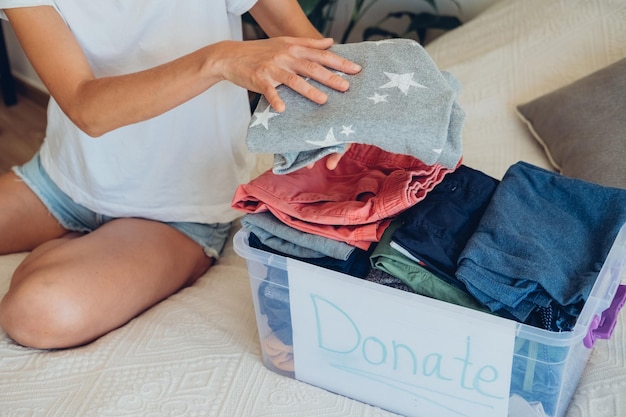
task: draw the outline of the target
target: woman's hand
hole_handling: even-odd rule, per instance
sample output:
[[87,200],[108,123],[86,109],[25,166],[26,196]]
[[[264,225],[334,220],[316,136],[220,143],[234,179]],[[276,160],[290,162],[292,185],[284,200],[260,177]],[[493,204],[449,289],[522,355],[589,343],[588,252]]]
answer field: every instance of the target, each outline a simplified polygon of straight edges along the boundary
[[270,104],[277,112],[285,111],[285,104],[279,96],[276,87],[283,84],[316,103],[323,104],[328,100],[327,95],[306,81],[312,79],[322,84],[339,91],[347,91],[350,82],[336,73],[355,74],[361,70],[360,66],[327,50],[333,44],[333,40],[329,38],[320,39],[285,37],[240,42],[232,41],[220,42],[219,50],[210,57],[219,61],[219,71],[223,79],[227,80],[247,89],[264,95]]
[[350,148],[351,144],[347,144],[346,148],[343,153],[334,153],[329,155],[326,159],[326,165],[327,169],[332,170],[334,170],[338,165],[340,161],[348,150]]
[[[351,143],[347,143],[344,152],[340,153],[334,153],[330,154],[324,158],[326,167],[329,170],[335,170],[341,160],[345,154],[351,146]],[[309,169],[312,169],[315,165],[316,161],[305,166]]]

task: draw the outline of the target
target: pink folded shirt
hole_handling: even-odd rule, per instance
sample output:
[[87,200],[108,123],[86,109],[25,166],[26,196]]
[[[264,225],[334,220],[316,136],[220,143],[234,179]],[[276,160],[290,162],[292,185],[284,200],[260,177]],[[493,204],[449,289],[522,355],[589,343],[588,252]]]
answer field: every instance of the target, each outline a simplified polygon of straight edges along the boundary
[[269,211],[286,224],[304,232],[311,233],[346,242],[359,248],[367,250],[372,242],[378,242],[386,228],[394,217],[423,199],[451,170],[439,164],[427,165],[412,156],[387,152],[375,146],[354,143],[343,157],[335,170],[328,170],[323,163],[316,163],[312,169],[303,168],[287,174],[278,175],[269,170],[250,182],[239,186],[236,191],[232,203],[233,208],[246,213]]

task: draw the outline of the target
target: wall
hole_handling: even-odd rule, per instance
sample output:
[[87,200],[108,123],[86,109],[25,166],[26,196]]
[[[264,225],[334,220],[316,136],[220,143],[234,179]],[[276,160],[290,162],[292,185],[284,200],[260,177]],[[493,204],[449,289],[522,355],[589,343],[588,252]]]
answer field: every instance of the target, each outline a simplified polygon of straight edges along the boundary
[[[429,4],[423,0],[374,0],[373,5],[362,16],[351,32],[348,42],[359,41],[364,28],[376,24],[390,12],[403,11],[408,11],[416,13],[433,11]],[[5,21],[1,21],[5,36],[13,73],[20,80],[44,91],[46,90],[40,79],[30,65],[21,49],[9,24]],[[441,14],[457,16],[463,22],[470,20],[484,9],[499,0],[437,0],[437,5]],[[336,39],[340,39],[354,8],[356,0],[340,0],[339,5],[336,11],[335,20],[329,34]],[[384,25],[388,30],[395,30],[406,26],[406,22],[400,21],[387,20]],[[455,2],[459,4],[460,8],[456,7]]]

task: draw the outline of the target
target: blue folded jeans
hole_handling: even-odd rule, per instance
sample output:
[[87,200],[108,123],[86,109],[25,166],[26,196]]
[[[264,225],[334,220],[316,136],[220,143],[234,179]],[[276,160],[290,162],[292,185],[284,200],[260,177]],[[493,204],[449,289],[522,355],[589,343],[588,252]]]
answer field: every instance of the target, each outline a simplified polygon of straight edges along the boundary
[[509,314],[523,323],[537,307],[561,307],[566,314],[577,317],[595,282],[599,272],[621,227],[626,221],[626,190],[603,186],[580,180],[569,178],[523,162],[518,162],[509,168],[498,186],[475,231],[460,256],[456,276],[466,284],[468,291],[495,313]]

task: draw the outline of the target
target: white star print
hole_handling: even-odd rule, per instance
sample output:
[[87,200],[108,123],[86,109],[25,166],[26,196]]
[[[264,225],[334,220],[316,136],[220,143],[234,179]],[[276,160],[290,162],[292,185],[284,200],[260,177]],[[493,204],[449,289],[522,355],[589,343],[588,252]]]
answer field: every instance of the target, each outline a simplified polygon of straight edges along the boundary
[[374,104],[378,104],[380,102],[387,102],[386,97],[389,95],[380,95],[377,93],[375,93],[374,96],[370,97],[366,97],[369,99],[374,101]]
[[352,129],[352,125],[348,126],[342,126],[342,131],[339,133],[344,134],[349,137],[349,135],[354,133],[356,132]]
[[391,73],[383,72],[391,81],[384,85],[378,88],[392,88],[396,87],[400,89],[405,95],[408,95],[408,91],[411,86],[414,86],[420,88],[427,88],[424,86],[412,80],[414,73],[399,74]]
[[256,118],[254,122],[250,125],[250,128],[255,127],[253,126],[261,125],[265,127],[265,129],[269,129],[268,123],[269,119],[270,119],[276,116],[279,116],[279,113],[274,113],[270,112],[270,108],[269,104],[263,112],[255,112],[254,115]]
[[337,141],[334,134],[334,133],[332,126],[326,136],[325,140],[321,141],[315,141],[307,140],[306,142],[316,146],[322,147],[326,147],[335,146],[343,143],[338,141]]

